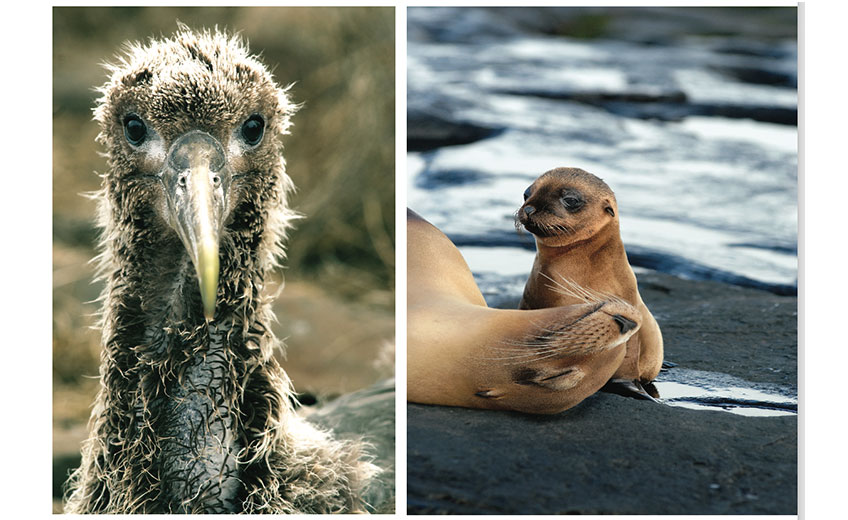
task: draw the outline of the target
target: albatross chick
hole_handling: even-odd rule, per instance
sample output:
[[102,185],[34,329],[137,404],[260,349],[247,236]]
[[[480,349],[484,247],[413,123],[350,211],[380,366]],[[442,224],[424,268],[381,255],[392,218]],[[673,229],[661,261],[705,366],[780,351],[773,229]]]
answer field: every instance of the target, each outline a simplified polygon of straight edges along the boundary
[[283,255],[282,241],[294,215],[285,202],[293,187],[280,152],[295,107],[264,66],[250,54],[240,38],[217,31],[194,32],[181,24],[174,37],[129,45],[113,65],[94,112],[101,129],[97,140],[105,149],[109,164],[97,196],[102,234],[99,268],[103,281],[101,386],[90,420],[90,437],[83,445],[82,464],[69,480],[66,513],[318,513],[364,511],[361,491],[377,470],[365,457],[361,442],[342,442],[304,421],[292,410],[290,380],[272,355],[279,342],[272,334],[270,300],[265,291],[266,279]]

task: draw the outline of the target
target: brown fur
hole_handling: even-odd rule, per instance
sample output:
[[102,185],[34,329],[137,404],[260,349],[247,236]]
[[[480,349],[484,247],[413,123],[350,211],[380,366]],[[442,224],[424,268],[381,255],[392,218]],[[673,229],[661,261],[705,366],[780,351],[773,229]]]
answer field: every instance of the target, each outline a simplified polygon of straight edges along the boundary
[[[407,217],[408,351],[408,400],[414,402],[478,408],[513,410],[532,413],[557,413],[575,405],[601,388],[620,365],[625,353],[622,345],[638,328],[639,314],[632,306],[613,297],[603,298],[576,286],[567,286],[580,302],[572,306],[530,311],[494,309],[488,307],[459,251],[444,234],[410,210]],[[614,315],[632,320],[637,328],[623,333],[616,324]]]
[[[557,168],[544,173],[527,189],[525,202],[517,212],[518,222],[536,236],[537,255],[520,304],[520,309],[541,309],[578,303],[575,297],[565,293],[556,285],[564,278],[603,294],[614,295],[633,305],[640,311],[642,325],[638,333],[628,340],[625,359],[613,377],[617,379],[638,379],[644,382],[652,381],[660,371],[663,355],[663,341],[659,327],[639,294],[635,276],[630,266],[620,237],[618,207],[613,191],[599,178],[583,170],[575,168]],[[570,211],[565,205],[583,201],[579,208]],[[563,196],[572,198],[564,202]]]

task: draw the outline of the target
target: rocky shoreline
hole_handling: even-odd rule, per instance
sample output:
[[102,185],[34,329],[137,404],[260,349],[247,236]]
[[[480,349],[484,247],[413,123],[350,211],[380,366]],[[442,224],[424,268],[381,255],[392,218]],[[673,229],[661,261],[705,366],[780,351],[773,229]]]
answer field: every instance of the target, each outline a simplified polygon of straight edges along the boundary
[[[408,408],[408,512],[412,514],[797,514],[797,416],[747,417],[720,411],[686,409],[599,392],[571,410],[550,417],[410,404]],[[726,374],[749,382],[778,385],[797,396],[797,298],[714,282],[690,281],[655,272],[639,272],[640,292],[661,326],[666,344],[666,359],[677,364],[671,371],[688,369]]]

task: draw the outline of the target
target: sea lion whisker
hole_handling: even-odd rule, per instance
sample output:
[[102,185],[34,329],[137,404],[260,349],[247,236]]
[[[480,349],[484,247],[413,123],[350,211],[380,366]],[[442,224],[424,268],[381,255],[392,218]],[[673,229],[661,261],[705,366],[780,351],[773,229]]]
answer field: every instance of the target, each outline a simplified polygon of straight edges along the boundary
[[568,287],[574,290],[586,295],[586,298],[595,301],[616,301],[621,302],[620,298],[613,295],[595,290],[589,287],[583,286],[559,273],[556,273]]
[[545,287],[556,293],[574,297],[586,303],[590,303],[594,301],[581,294],[578,294],[563,288],[557,285],[546,284]]
[[530,358],[554,351],[570,348],[570,347],[584,344],[586,342],[577,342],[579,343],[570,342],[565,345],[559,337],[556,344],[552,344],[550,341],[544,344],[522,344],[516,343],[512,348],[502,348],[492,347],[493,350],[512,353],[512,355],[495,357],[487,357],[486,359],[500,360],[509,359],[513,359]]
[[586,303],[596,303],[604,300],[596,298],[591,295],[577,293],[570,290],[548,284],[544,286],[556,293],[577,298]]
[[530,352],[530,353],[538,351],[543,349],[537,348],[528,348],[524,345],[516,345],[511,348],[496,348],[494,347],[490,349],[495,352],[501,352],[512,355],[522,356]]
[[546,274],[544,273],[539,273],[539,275],[553,283],[555,285],[546,284],[546,288],[547,287],[559,293],[574,297],[582,301],[587,302],[586,296],[582,295],[570,290],[565,286],[555,280]]
[[[568,348],[568,346],[563,346],[563,347],[550,352],[540,356],[536,357],[529,361],[525,361],[524,363],[532,361],[533,362],[543,361],[543,360],[552,358],[557,356],[564,352],[563,357],[568,357],[576,355],[583,355],[587,353],[578,349]],[[512,365],[519,364],[519,362],[512,363],[505,363],[508,365]]]
[[586,299],[593,301],[602,301],[602,298],[599,297],[597,292],[590,289],[590,288],[583,286],[559,273],[556,273],[566,285],[571,289],[581,294],[585,295]]
[[538,341],[543,342],[547,340],[550,336],[556,336],[560,338],[565,337],[577,337],[581,335],[581,334],[576,333],[572,330],[552,329],[545,328],[541,331],[545,334],[533,336]]
[[520,355],[510,356],[486,357],[481,358],[492,361],[500,361],[519,360],[522,362],[527,362],[532,361],[539,356],[546,354],[548,352],[543,352],[539,353],[528,353]]
[[545,343],[540,342],[516,343],[508,348],[502,348],[492,347],[491,350],[495,350],[500,352],[504,352],[520,354],[527,353],[539,352],[548,350],[552,348],[559,348],[562,344],[565,341],[569,338],[561,338],[557,337],[555,341],[551,341],[549,337]]
[[554,287],[548,286],[549,287],[556,292],[577,298],[588,303],[592,302],[596,303],[600,301],[593,293],[575,282],[557,273],[557,275],[561,278],[565,285],[559,282],[545,273],[541,272],[538,274],[556,285]]
[[[408,336],[407,399],[412,402],[554,414],[570,407],[597,391],[597,382],[608,380],[621,364],[623,349],[610,349],[629,338],[613,320],[617,313],[630,320],[633,315],[628,309],[599,309],[614,302],[572,281],[560,280],[557,269],[545,271],[544,278],[535,266],[533,276],[539,285],[526,289],[520,312],[487,307],[472,274],[450,240],[436,228],[413,212],[407,211]],[[596,212],[573,213],[577,227],[562,226],[555,215],[537,214],[521,209],[520,218],[512,217],[535,235],[538,250],[556,254],[555,246],[568,240],[591,241],[581,234],[592,230],[583,224],[587,214],[593,219]],[[546,376],[568,374],[562,369],[565,361],[579,371],[573,378],[545,386],[554,391],[541,398],[531,381],[545,381]],[[528,306],[534,294],[554,294],[563,304],[540,309],[538,300]],[[431,378],[435,370],[444,373],[457,383],[446,385]],[[546,190],[527,196],[524,208],[534,205],[530,197],[545,197]],[[433,262],[428,258],[435,254],[443,261]],[[450,283],[433,283],[446,278]],[[441,322],[434,327],[434,315]],[[469,386],[478,391],[469,393]]]
[[573,346],[569,345],[559,345],[561,346],[553,347],[541,352],[534,352],[524,356],[509,356],[497,358],[487,358],[487,359],[499,361],[507,361],[516,360],[512,362],[503,364],[514,364],[535,362],[536,361],[546,359],[557,354],[558,352],[567,351],[566,355],[570,355]]
[[[601,179],[579,168],[555,168],[538,177],[532,185],[532,201],[527,204],[557,208],[545,216],[545,234],[536,233],[537,254],[519,306],[523,309],[554,308],[580,302],[604,303],[609,306],[604,311],[619,322],[618,331],[614,328],[608,329],[611,336],[621,331],[620,340],[627,343],[625,359],[613,374],[616,378],[649,380],[655,378],[662,363],[663,341],[659,326],[642,300],[620,236],[619,213],[614,193]],[[630,334],[623,333],[633,329],[627,322],[638,324],[638,330]]]
[[575,234],[574,233],[574,231],[566,225],[562,224],[559,224],[554,226],[557,229],[563,233],[567,235]]
[[528,342],[524,343],[520,342],[508,343],[504,343],[510,346],[504,347],[490,347],[490,350],[504,352],[514,352],[519,351],[523,352],[535,350],[540,350],[548,348],[550,344],[544,344],[537,341],[535,342]]
[[597,342],[591,341],[582,341],[578,342],[570,341],[568,343],[552,344],[548,344],[540,348],[535,348],[528,352],[518,353],[512,356],[492,357],[485,358],[492,360],[525,359],[525,361],[536,361],[548,358],[547,354],[555,355],[556,353],[565,351],[567,355],[583,354],[595,351],[601,351],[619,344],[615,342],[609,345],[602,345],[591,347]]
[[523,227],[523,224],[521,223],[519,215],[520,215],[520,207],[513,215],[513,222],[516,232],[520,233]]
[[[544,351],[554,347],[550,341],[544,343],[537,341],[524,343],[514,343],[506,348],[490,347],[490,350],[500,352],[520,354]],[[557,338],[557,342],[562,342],[563,338]]]

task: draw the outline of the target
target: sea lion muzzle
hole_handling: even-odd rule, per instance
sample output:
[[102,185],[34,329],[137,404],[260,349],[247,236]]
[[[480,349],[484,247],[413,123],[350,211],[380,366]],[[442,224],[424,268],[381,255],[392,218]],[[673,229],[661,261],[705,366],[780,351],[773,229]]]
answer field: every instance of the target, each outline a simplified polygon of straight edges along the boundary
[[161,177],[166,193],[169,223],[183,242],[196,270],[204,313],[207,320],[212,320],[215,310],[219,272],[219,245],[220,235],[227,212],[227,203],[231,177],[223,147],[217,139],[205,132],[194,130],[179,137],[172,145],[168,153],[165,168]]

